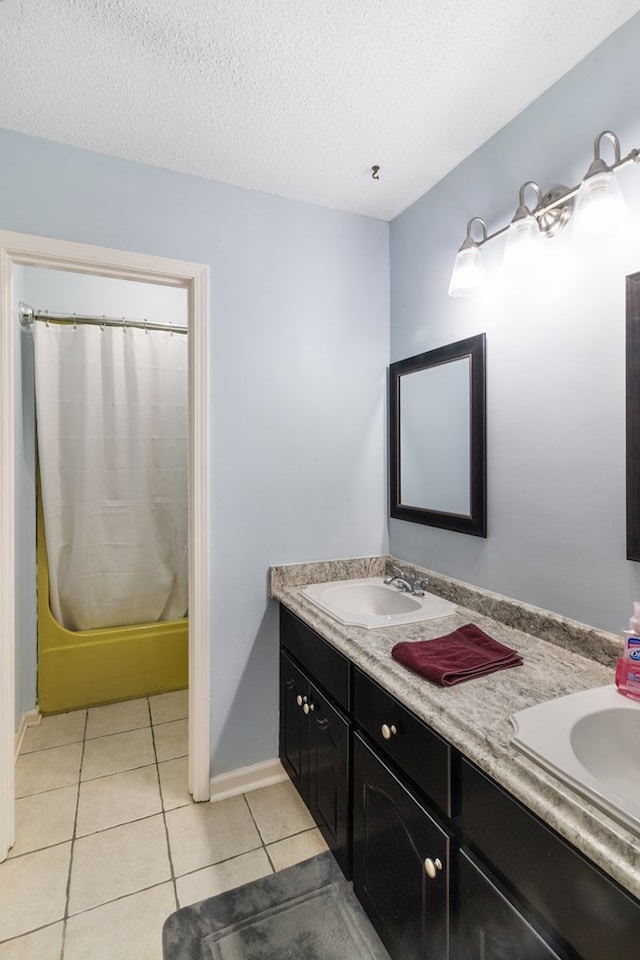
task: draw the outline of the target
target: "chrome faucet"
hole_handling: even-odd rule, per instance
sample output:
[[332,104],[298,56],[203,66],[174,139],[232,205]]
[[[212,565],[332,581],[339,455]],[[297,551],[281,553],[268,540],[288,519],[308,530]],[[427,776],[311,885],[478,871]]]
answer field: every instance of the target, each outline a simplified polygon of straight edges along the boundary
[[423,596],[428,583],[427,579],[423,577],[414,577],[393,564],[391,574],[384,579],[384,583],[388,585],[393,584],[399,589],[419,597]]

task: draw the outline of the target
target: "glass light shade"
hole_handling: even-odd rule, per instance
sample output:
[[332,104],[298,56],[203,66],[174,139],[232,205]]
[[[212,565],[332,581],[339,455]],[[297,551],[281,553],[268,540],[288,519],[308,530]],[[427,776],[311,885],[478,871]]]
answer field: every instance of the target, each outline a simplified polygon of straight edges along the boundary
[[465,242],[456,255],[448,293],[453,297],[465,297],[472,296],[481,289],[485,282],[486,278],[485,270],[480,249],[475,242]]
[[511,223],[508,230],[503,265],[510,278],[521,280],[526,280],[532,277],[539,268],[543,255],[543,238],[536,219],[530,212],[528,215],[516,218]]
[[612,238],[627,223],[628,215],[626,206],[613,171],[606,170],[587,177],[583,181],[577,194],[574,218],[573,239],[575,243],[584,245],[602,242]]

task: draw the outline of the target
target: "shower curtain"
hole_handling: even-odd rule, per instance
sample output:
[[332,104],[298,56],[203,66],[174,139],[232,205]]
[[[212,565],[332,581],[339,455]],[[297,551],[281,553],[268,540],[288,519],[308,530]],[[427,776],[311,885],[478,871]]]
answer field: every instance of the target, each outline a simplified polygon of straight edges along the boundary
[[187,613],[187,443],[188,421],[187,378],[187,336],[132,328],[61,325],[38,322],[33,325],[35,348],[37,429],[45,535],[50,571],[50,605],[56,620],[71,631],[126,625],[184,617]]

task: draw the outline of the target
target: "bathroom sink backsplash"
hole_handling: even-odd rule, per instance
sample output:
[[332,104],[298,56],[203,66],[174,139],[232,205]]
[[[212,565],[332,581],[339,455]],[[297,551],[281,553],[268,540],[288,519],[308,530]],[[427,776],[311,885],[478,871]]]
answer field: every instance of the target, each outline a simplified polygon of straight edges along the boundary
[[271,566],[269,596],[284,588],[348,579],[385,576],[395,564],[415,576],[426,576],[428,580],[428,591],[456,604],[478,612],[513,628],[585,656],[614,669],[619,652],[619,638],[615,635],[516,600],[389,556],[380,556]]
[[351,579],[371,577],[381,577],[386,576],[388,557],[355,558],[275,566],[270,567],[270,584],[269,595],[273,596],[275,591],[287,587],[306,586],[312,584]]

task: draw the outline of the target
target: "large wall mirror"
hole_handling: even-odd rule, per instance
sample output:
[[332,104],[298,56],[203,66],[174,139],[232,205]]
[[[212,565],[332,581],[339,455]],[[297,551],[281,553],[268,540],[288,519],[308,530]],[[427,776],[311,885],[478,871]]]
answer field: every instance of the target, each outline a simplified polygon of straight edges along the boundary
[[392,517],[480,536],[486,538],[486,442],[485,419],[485,333],[391,364],[389,384],[390,440],[390,513]]
[[627,485],[627,559],[640,561],[640,272],[626,277],[626,463]]

